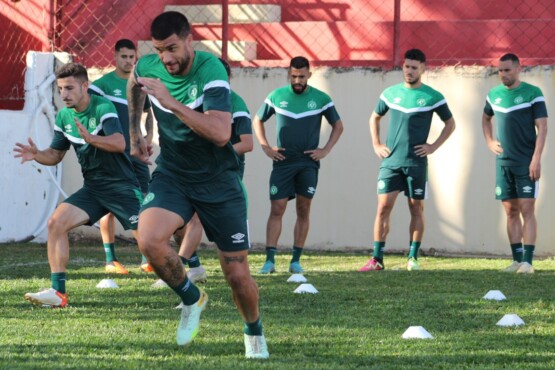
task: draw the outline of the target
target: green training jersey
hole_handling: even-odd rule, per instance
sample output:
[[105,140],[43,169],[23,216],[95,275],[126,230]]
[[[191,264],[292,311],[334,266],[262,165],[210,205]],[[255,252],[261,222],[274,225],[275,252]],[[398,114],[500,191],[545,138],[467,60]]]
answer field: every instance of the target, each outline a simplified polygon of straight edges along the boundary
[[91,95],[89,104],[85,111],[77,113],[74,109],[66,107],[60,110],[56,117],[53,139],[50,146],[53,149],[65,151],[69,150],[70,146],[74,147],[83,175],[85,185],[101,185],[107,182],[111,183],[118,181],[130,182],[138,186],[134,171],[129,158],[125,153],[117,153],[105,151],[85,142],[79,133],[74,121],[76,117],[92,135],[109,136],[115,133],[123,133],[115,107],[109,100],[99,96]]
[[[160,171],[185,183],[199,183],[209,181],[228,179],[238,175],[239,163],[238,158],[229,141],[225,147],[219,147],[208,140],[199,136],[169,110],[163,107],[156,98],[150,96],[154,114],[158,125],[160,153],[156,161],[157,165],[156,171]],[[135,69],[136,77],[156,78],[164,83],[173,97],[183,104],[201,113],[206,111],[213,110],[231,112],[230,89],[227,74],[222,64],[215,56],[206,52],[196,51],[191,70],[185,76],[169,74],[158,56],[153,54],[142,57],[138,62]]]
[[[252,124],[250,114],[248,109],[244,101],[238,94],[231,90],[232,125],[231,144],[235,144],[241,141],[240,136],[245,135],[252,134]],[[244,169],[245,157],[246,155],[242,154],[237,156],[239,156],[241,168]]]
[[415,154],[415,146],[427,143],[434,111],[438,114],[442,121],[446,121],[452,117],[446,101],[442,94],[427,85],[423,84],[417,88],[407,88],[403,82],[385,89],[381,95],[374,111],[380,116],[384,116],[387,112],[391,111],[386,139],[386,145],[390,150],[390,155],[382,160],[381,166],[393,168],[402,167],[415,167],[427,165],[427,157],[420,157]]
[[490,90],[487,96],[484,113],[490,117],[495,115],[496,123],[496,136],[504,152],[497,156],[497,163],[503,166],[529,166],[535,149],[536,135],[535,119],[547,117],[547,111],[544,96],[539,88],[522,81],[516,89],[508,89],[502,84]]
[[323,116],[329,124],[334,125],[340,118],[330,97],[325,93],[311,86],[307,86],[306,90],[301,94],[295,93],[290,85],[271,91],[256,114],[265,123],[272,115],[276,114],[277,146],[285,150],[281,153],[285,156],[284,160],[274,162],[274,166],[281,166],[311,163],[319,168],[319,162],[313,161],[305,151],[317,149],[319,144],[320,132]]

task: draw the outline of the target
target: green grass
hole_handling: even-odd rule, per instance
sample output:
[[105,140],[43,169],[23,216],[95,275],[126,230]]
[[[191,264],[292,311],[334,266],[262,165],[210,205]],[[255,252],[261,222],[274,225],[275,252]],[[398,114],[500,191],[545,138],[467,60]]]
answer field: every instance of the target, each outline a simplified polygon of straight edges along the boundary
[[[140,273],[138,266],[140,256],[135,246],[119,245],[117,251],[119,259],[131,269],[131,275],[113,277],[121,289],[96,289],[96,284],[107,276],[103,271],[103,251],[100,245],[72,245],[67,284],[71,308],[64,309],[38,309],[23,300],[23,293],[50,286],[46,247],[34,244],[0,245],[0,368],[104,369],[251,368],[285,369],[410,368],[418,369],[433,368],[555,368],[555,263],[553,259],[535,262],[536,274],[523,276],[498,272],[509,260],[424,257],[420,259],[424,271],[408,272],[404,270],[406,259],[401,256],[386,256],[386,271],[363,274],[355,272],[367,259],[366,254],[306,253],[302,260],[309,282],[319,290],[319,294],[293,294],[297,284],[287,283],[288,253],[277,254],[277,273],[268,276],[254,275],[261,292],[260,304],[264,328],[270,351],[270,360],[261,362],[244,360],[242,322],[234,306],[213,251],[201,250],[200,256],[209,273],[209,280],[205,288],[211,298],[202,319],[200,333],[190,347],[180,348],[174,343],[179,311],[175,310],[179,298],[169,289],[151,289],[156,276]],[[424,326],[436,338],[429,340],[405,340],[400,336],[411,325]],[[527,324],[516,328],[497,327],[496,323],[507,313],[517,313]],[[486,301],[481,298],[491,289],[500,290],[508,297],[506,301]],[[251,271],[256,271],[263,263],[263,253],[251,253]]]

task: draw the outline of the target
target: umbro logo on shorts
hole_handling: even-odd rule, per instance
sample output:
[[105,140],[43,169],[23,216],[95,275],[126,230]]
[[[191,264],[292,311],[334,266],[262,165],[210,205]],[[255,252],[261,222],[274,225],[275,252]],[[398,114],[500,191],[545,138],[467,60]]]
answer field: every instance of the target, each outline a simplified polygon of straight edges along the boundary
[[138,215],[134,215],[130,217],[129,220],[131,224],[135,224],[138,223],[138,219],[139,219]]
[[422,189],[418,188],[420,189],[415,189],[414,192],[416,195],[422,195],[423,193],[423,189]]
[[237,233],[231,236],[232,240],[233,239],[232,243],[236,244],[239,243],[243,243],[245,235],[241,233]]
[[313,194],[314,194],[316,189],[313,187],[309,187],[307,190],[308,193]]
[[522,189],[524,193],[531,193],[532,191],[532,187],[528,186],[524,186]]

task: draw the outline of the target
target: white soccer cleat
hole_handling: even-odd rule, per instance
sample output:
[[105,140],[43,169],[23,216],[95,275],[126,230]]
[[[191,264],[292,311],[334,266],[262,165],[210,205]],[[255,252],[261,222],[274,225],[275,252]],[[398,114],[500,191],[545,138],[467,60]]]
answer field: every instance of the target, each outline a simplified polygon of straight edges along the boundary
[[522,262],[520,265],[520,266],[516,272],[519,273],[529,274],[533,274],[534,273],[534,269],[532,265],[530,263],[526,262]]
[[177,344],[182,346],[187,345],[195,338],[198,333],[200,322],[200,317],[208,302],[208,295],[200,288],[200,297],[198,301],[191,305],[183,305],[180,322],[179,323],[176,336]]
[[158,279],[156,282],[151,285],[151,288],[161,288],[168,287],[167,283],[161,279]]
[[63,294],[59,292],[52,288],[48,288],[36,293],[26,293],[24,297],[26,300],[37,306],[56,308],[63,308],[67,306],[67,293]]
[[508,267],[502,270],[504,272],[517,272],[520,267],[522,263],[517,261],[513,261]]
[[245,354],[246,358],[251,359],[269,359],[269,354],[266,342],[264,335],[257,336],[253,336],[245,334],[244,333]]
[[188,272],[187,271],[187,276],[190,281],[195,284],[200,283],[205,283],[207,280],[207,275],[206,271],[203,266],[198,266],[200,267],[196,267],[190,268]]

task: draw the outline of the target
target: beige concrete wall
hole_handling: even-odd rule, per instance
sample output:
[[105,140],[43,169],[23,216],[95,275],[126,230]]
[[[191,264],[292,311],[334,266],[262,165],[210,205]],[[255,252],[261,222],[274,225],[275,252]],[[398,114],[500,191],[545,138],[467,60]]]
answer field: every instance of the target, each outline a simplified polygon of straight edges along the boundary
[[[494,200],[494,155],[487,150],[481,131],[481,116],[487,91],[499,82],[495,70],[481,67],[449,67],[428,71],[423,78],[424,82],[437,89],[445,95],[456,120],[457,128],[453,135],[429,160],[429,183],[430,195],[425,205],[426,230],[422,247],[424,251],[432,249],[450,253],[488,253],[501,255],[509,253],[505,227],[505,217],[499,202]],[[368,119],[382,90],[403,80],[400,71],[383,72],[366,69],[316,69],[309,83],[331,94],[345,126],[344,134],[330,155],[322,161],[319,182],[312,210],[311,227],[307,241],[307,248],[334,249],[354,248],[364,250],[372,245],[372,233],[376,203],[376,180],[380,162],[373,152],[368,127]],[[264,244],[266,223],[269,211],[268,186],[271,164],[255,140],[255,150],[248,154],[244,181],[249,194],[249,215],[252,243]],[[547,196],[547,190],[555,186],[555,169],[551,162],[554,132],[550,129],[542,162],[543,166],[537,210],[539,229],[536,254],[545,256],[554,254],[555,229],[550,226],[554,219],[554,201]],[[269,91],[287,83],[286,69],[233,69],[232,86],[245,100],[253,116]],[[405,197],[400,195],[393,213],[386,250],[406,250],[408,243],[408,212]],[[538,67],[522,72],[521,79],[541,87],[547,100],[549,112],[555,101],[555,75],[552,68]],[[295,218],[294,203],[290,202],[284,219],[280,245],[290,249]],[[73,159],[67,158],[64,170],[64,188],[77,189],[80,176]],[[444,123],[434,117],[430,141],[438,135]],[[271,142],[275,143],[275,124],[272,118],[266,125]],[[329,126],[325,123],[321,135],[321,145],[325,143],[329,135]],[[383,120],[382,136],[386,133],[388,120],[388,115]]]

